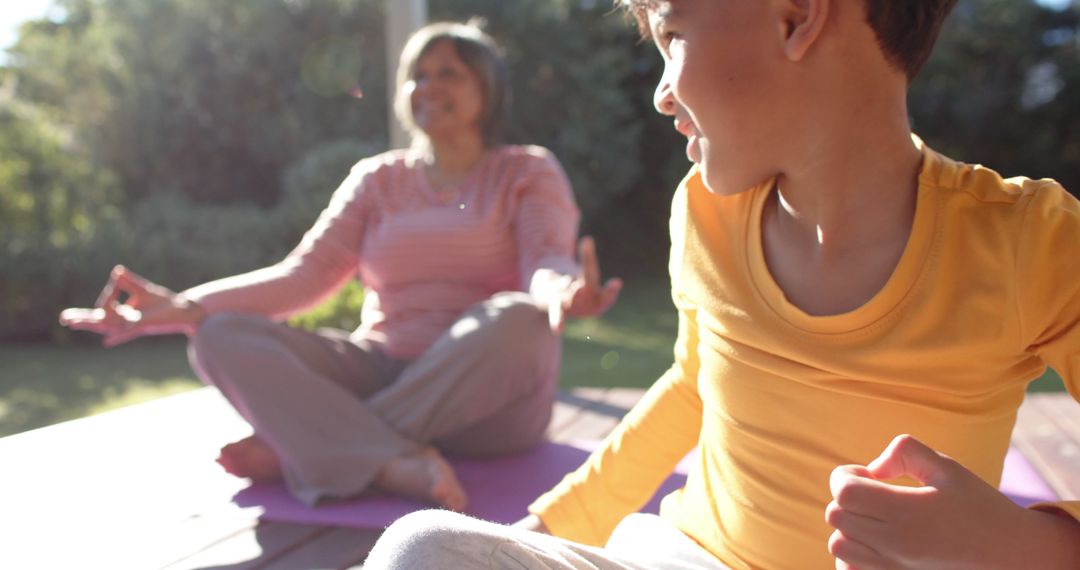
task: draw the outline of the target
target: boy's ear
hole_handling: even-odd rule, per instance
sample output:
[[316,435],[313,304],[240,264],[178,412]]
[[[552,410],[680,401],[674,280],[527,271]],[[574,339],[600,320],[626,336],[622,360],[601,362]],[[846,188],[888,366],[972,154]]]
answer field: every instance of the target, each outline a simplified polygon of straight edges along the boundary
[[830,0],[779,0],[782,7],[781,18],[781,31],[785,54],[791,61],[798,61],[803,58],[818,38],[825,26],[830,10]]

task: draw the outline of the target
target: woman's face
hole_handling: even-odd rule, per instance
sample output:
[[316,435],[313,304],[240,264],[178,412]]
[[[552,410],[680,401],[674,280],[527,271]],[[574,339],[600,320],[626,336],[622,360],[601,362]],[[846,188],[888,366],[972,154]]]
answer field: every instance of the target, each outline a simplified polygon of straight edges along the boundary
[[416,63],[412,79],[406,87],[411,90],[410,100],[415,124],[430,138],[435,139],[458,135],[467,130],[480,131],[480,120],[484,110],[483,92],[479,78],[460,58],[450,40],[438,40]]

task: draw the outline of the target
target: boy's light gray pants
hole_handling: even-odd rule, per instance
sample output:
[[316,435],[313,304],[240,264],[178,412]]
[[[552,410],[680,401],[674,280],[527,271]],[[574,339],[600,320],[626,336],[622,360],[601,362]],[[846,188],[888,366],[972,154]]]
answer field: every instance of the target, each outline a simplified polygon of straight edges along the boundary
[[364,565],[365,570],[489,569],[548,570],[727,570],[726,566],[674,526],[655,515],[633,514],[622,520],[603,549],[583,545],[547,535],[473,519],[453,512],[430,510],[407,515],[390,526],[376,544]]
[[227,313],[208,316],[189,343],[189,360],[202,381],[216,386],[279,457],[288,487],[297,498],[311,505],[323,498],[349,497],[366,489],[386,461],[432,443],[448,456],[494,456],[525,450],[542,440],[551,414],[557,381],[561,344],[549,328],[547,316],[526,293],[500,293],[468,310],[428,351],[412,362],[393,359],[361,341],[350,340],[347,333],[325,329],[312,333],[272,322],[262,317]]

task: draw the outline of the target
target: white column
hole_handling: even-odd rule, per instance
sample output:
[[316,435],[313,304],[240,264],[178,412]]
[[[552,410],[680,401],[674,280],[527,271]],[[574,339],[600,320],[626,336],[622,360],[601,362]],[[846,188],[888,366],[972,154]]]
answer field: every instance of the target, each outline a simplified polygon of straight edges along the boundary
[[388,84],[388,105],[390,132],[390,148],[403,148],[409,145],[409,137],[398,123],[393,110],[393,100],[396,94],[395,87],[397,66],[401,51],[410,34],[427,22],[427,0],[385,0],[386,24],[386,42]]

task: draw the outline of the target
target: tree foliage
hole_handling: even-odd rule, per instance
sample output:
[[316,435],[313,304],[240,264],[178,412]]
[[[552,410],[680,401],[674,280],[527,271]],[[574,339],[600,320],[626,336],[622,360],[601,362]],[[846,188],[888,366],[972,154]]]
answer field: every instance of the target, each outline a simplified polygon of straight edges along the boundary
[[909,102],[915,127],[934,147],[958,159],[985,164],[1007,176],[1055,177],[1074,193],[1080,193],[1080,5],[1057,11],[1026,0],[962,0],[947,22],[933,56],[913,87]]
[[[387,86],[383,0],[55,0],[63,17],[26,23],[0,70],[0,337],[49,334],[59,307],[90,302],[112,264],[120,261],[175,289],[271,262],[288,252],[312,221],[352,162],[387,148]],[[429,0],[431,19],[464,20],[479,14],[506,52],[515,95],[509,130],[511,141],[547,145],[562,159],[584,211],[584,230],[597,235],[605,267],[662,275],[667,246],[666,213],[672,190],[688,166],[669,119],[656,115],[650,100],[662,63],[650,44],[640,42],[632,25],[612,12],[610,0]],[[931,145],[959,159],[982,162],[1007,174],[1051,176],[1080,192],[1080,6],[1056,12],[1027,0],[961,0],[927,68],[914,84],[910,99],[913,124]],[[350,95],[359,85],[365,98]]]
[[[285,165],[325,141],[349,137],[365,140],[386,137],[385,82],[381,2],[374,0],[332,1],[194,0],[62,0],[68,17],[61,23],[42,22],[26,30],[9,57],[18,95],[49,110],[57,120],[70,125],[93,163],[114,173],[126,200],[133,202],[155,194],[181,194],[199,202],[275,204],[280,190],[279,176]],[[359,103],[349,96],[349,89],[362,83],[369,98]]]

